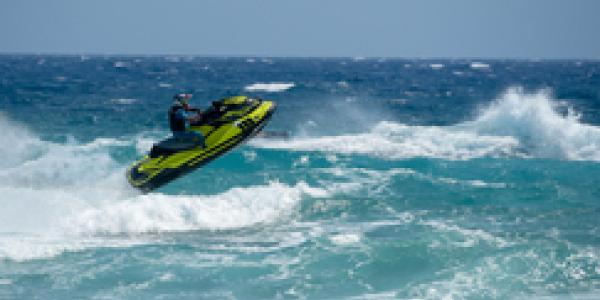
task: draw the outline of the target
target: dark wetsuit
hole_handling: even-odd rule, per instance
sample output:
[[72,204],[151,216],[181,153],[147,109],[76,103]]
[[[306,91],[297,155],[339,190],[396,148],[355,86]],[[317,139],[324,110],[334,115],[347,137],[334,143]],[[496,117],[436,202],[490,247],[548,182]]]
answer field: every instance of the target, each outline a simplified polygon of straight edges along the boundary
[[202,133],[195,131],[189,129],[190,125],[189,119],[189,115],[185,108],[179,103],[174,103],[169,110],[169,124],[174,137],[179,139],[190,140],[194,141],[199,146],[205,147],[205,139]]

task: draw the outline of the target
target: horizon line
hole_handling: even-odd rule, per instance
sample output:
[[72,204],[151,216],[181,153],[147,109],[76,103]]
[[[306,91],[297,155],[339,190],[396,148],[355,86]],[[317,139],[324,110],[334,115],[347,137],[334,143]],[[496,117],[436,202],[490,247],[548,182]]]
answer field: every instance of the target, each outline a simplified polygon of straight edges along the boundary
[[83,52],[79,53],[73,52],[59,52],[47,51],[43,52],[27,51],[18,52],[4,51],[0,51],[0,56],[39,56],[74,57],[78,56],[99,57],[181,57],[208,58],[269,58],[292,59],[341,59],[364,60],[384,59],[409,60],[493,60],[498,61],[502,60],[551,61],[570,61],[574,60],[591,61],[600,61],[600,57],[595,58],[591,57],[571,57],[567,56],[561,57],[533,57],[511,56],[506,57],[488,56],[387,56],[369,56],[363,55],[349,56],[345,55],[333,56],[325,55],[321,56],[307,55],[267,55],[245,54],[196,54],[164,53],[143,54],[135,53],[103,53]]

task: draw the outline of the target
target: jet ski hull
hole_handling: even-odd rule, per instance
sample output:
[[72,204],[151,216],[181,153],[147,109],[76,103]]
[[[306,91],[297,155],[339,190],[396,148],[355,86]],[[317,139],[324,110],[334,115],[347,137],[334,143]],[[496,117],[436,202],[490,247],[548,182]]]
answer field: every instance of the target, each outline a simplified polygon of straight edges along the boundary
[[237,96],[214,102],[212,110],[213,116],[217,110],[216,116],[212,117],[200,124],[190,126],[192,130],[202,132],[205,137],[206,148],[193,145],[189,147],[175,141],[164,141],[154,146],[151,152],[139,161],[132,165],[127,171],[127,179],[132,186],[146,192],[156,189],[204,165],[226,153],[256,134],[266,125],[276,109],[275,102],[252,99],[242,96]]

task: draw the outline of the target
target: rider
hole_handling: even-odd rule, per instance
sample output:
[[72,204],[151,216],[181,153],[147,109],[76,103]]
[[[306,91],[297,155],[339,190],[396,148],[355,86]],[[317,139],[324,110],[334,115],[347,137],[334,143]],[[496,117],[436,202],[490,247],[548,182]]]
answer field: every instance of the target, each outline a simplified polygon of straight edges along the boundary
[[191,94],[177,94],[172,97],[174,101],[169,111],[169,124],[174,137],[178,139],[194,141],[198,146],[205,147],[205,138],[201,132],[190,130],[190,124],[199,121],[202,117],[202,113],[199,109],[190,107],[188,103],[193,95]]

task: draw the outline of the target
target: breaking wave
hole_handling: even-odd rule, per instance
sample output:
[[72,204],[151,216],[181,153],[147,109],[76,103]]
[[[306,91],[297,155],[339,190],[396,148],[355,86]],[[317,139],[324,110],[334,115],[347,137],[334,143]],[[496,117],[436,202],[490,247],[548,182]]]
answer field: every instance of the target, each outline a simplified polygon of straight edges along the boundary
[[474,130],[480,134],[487,134],[499,136],[510,136],[519,141],[519,146],[532,156],[544,158],[554,158],[572,160],[583,160],[600,161],[600,128],[592,125],[580,123],[580,115],[568,106],[566,114],[561,114],[558,109],[564,105],[554,99],[548,91],[542,91],[532,94],[526,94],[520,89],[512,88],[490,106],[481,112],[474,121],[465,123],[456,127]]
[[292,186],[277,182],[247,187],[236,187],[219,194],[186,196],[155,193],[142,195],[127,184],[124,176],[125,166],[114,159],[108,152],[108,147],[144,147],[137,144],[147,144],[144,138],[130,142],[109,138],[100,138],[88,143],[71,142],[64,144],[43,141],[25,128],[0,116],[1,131],[9,133],[0,137],[0,154],[7,159],[0,167],[0,204],[3,208],[0,212],[0,259],[23,260],[55,256],[65,251],[76,251],[93,247],[121,247],[143,243],[149,236],[130,236],[124,239],[113,234],[134,235],[140,233],[194,230],[214,230],[238,228],[271,223],[293,215],[297,204],[303,195],[321,195],[325,192],[301,182]]
[[482,110],[474,120],[450,126],[413,126],[399,123],[384,121],[377,124],[368,132],[358,134],[312,137],[300,137],[285,141],[258,139],[250,143],[254,146],[262,148],[283,149],[302,151],[320,151],[336,153],[368,155],[391,160],[418,157],[425,157],[455,160],[463,160],[482,157],[523,156],[541,158],[600,161],[600,128],[580,122],[579,117],[571,108],[565,115],[559,112],[559,102],[553,99],[547,91],[529,94],[517,88],[512,88],[486,108]]

